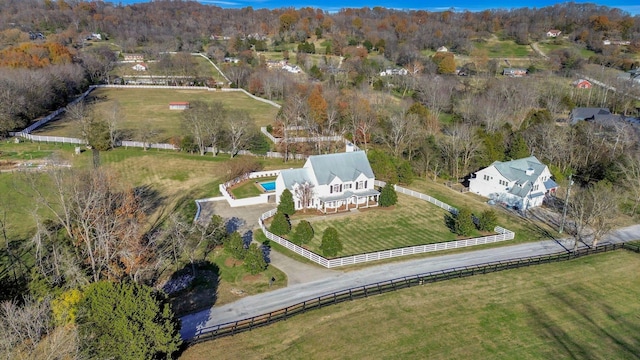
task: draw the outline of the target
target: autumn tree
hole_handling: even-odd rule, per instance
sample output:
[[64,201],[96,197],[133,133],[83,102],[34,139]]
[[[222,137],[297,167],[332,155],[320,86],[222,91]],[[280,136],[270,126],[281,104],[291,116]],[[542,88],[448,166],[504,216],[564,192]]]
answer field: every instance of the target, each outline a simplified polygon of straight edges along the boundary
[[455,73],[456,66],[453,53],[447,52],[438,52],[432,57],[433,62],[437,65],[437,70],[439,74],[451,74]]

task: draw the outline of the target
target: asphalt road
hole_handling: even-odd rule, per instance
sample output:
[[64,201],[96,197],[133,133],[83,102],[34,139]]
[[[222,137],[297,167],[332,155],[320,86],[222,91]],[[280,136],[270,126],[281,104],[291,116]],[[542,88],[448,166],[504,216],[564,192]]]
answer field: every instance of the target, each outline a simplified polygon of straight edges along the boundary
[[[232,303],[221,306],[215,306],[210,309],[182,317],[182,325],[181,334],[183,339],[189,339],[197,335],[204,329],[217,325],[231,322],[262,314],[330,293],[355,287],[423,273],[510,259],[558,253],[573,248],[573,239],[549,240],[460,253],[371,266],[356,271],[327,273],[325,277],[310,282],[300,283],[280,289],[243,298]],[[620,229],[608,235],[600,244],[611,242],[622,242],[640,239],[640,224]]]

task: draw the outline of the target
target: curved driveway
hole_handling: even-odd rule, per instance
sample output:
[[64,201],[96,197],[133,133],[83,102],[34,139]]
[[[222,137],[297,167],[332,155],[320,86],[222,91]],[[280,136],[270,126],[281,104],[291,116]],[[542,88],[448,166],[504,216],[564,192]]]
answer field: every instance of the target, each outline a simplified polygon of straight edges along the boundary
[[[564,239],[559,241],[549,240],[460,253],[391,263],[368,267],[355,271],[345,272],[327,273],[327,276],[311,282],[297,284],[280,289],[243,298],[232,303],[221,306],[215,306],[210,309],[182,317],[182,325],[181,334],[183,339],[189,339],[197,335],[204,329],[217,325],[235,321],[262,314],[337,291],[378,282],[424,273],[509,259],[550,254],[565,251],[573,247],[573,239]],[[640,224],[620,229],[612,233],[602,242],[622,242],[640,239]]]

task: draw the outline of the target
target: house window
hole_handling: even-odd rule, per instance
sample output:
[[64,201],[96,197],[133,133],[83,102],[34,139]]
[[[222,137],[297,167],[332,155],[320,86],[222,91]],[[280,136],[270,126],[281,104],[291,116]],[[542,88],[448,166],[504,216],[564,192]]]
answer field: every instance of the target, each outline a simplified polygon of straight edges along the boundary
[[350,183],[346,183],[343,188],[346,190],[350,189],[352,188],[352,184]]
[[508,182],[503,180],[499,180],[499,184],[503,186],[508,186]]
[[485,181],[489,181],[490,179],[491,178],[487,175],[484,175],[483,178]]
[[360,181],[356,183],[356,190],[365,189],[367,188],[367,181]]
[[330,186],[330,193],[338,193],[342,191],[342,184],[335,184]]

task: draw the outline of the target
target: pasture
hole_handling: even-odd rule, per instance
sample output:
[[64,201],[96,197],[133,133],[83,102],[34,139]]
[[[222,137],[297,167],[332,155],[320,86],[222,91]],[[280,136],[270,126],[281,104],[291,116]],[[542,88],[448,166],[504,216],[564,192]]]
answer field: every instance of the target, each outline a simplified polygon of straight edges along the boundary
[[434,243],[455,240],[456,236],[446,227],[444,219],[447,212],[428,202],[405,195],[398,194],[398,203],[392,208],[384,208],[378,207],[361,210],[355,213],[351,212],[308,217],[299,210],[292,218],[292,229],[302,219],[310,221],[314,230],[314,237],[307,247],[312,251],[321,254],[320,248],[323,232],[330,226],[336,228],[344,248],[337,256],[344,256],[409,246]]
[[[222,103],[227,110],[240,109],[247,111],[257,126],[265,126],[273,122],[278,112],[277,108],[265,103],[253,99],[241,92],[223,92],[219,91],[171,89],[137,89],[101,88],[93,91],[88,98],[88,102],[93,104],[92,108],[95,114],[99,117],[117,106],[120,110],[120,120],[118,126],[124,133],[127,140],[139,140],[141,132],[153,131],[152,142],[168,142],[172,137],[188,135],[182,124],[183,111],[169,110],[169,102],[186,102],[199,101],[212,102],[217,101]],[[76,137],[81,137],[80,127],[68,118],[64,117],[49,123],[35,132],[39,135]]]
[[640,255],[623,250],[570,261],[518,269],[415,287],[316,310],[249,332],[196,345],[186,350],[179,359],[187,360],[214,357],[222,359],[295,359],[378,358],[382,359],[413,358],[446,359],[574,359],[578,358],[607,359],[637,358],[640,348],[638,333],[640,329],[640,277],[636,271],[640,264]]
[[473,45],[478,49],[486,51],[489,58],[515,58],[528,57],[533,55],[533,51],[530,46],[517,44],[512,40],[499,40],[496,38],[492,38],[487,40],[478,40],[473,42]]

